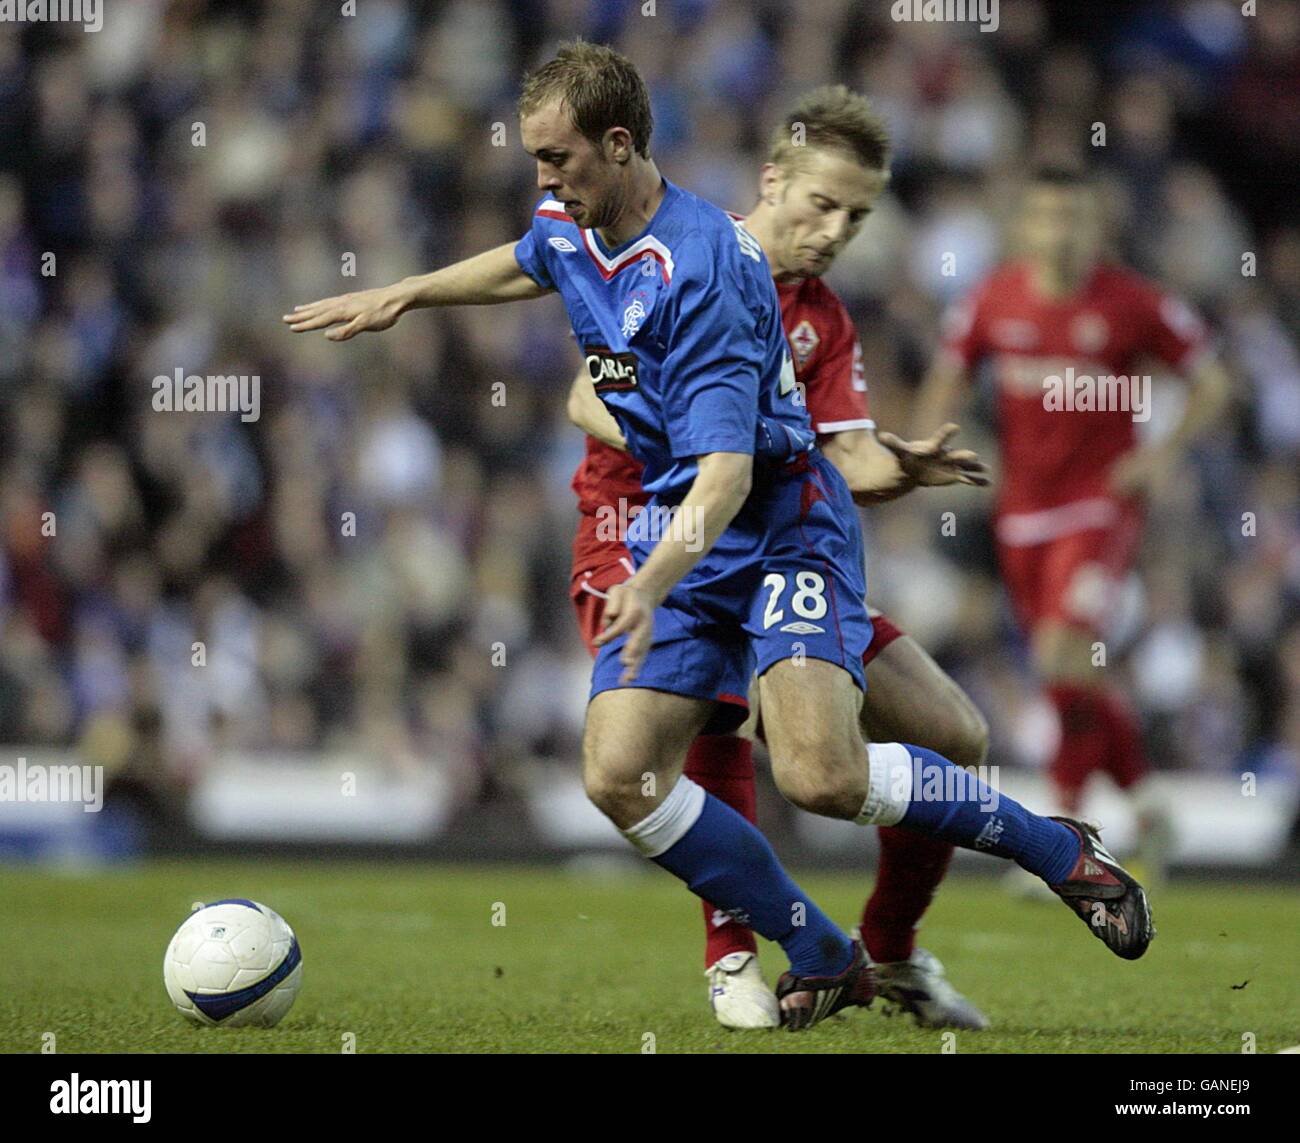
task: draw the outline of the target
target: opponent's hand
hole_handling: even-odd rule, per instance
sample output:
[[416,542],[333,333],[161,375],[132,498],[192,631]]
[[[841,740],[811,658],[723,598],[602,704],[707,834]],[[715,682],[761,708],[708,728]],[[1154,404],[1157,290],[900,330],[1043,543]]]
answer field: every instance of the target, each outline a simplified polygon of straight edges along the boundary
[[407,308],[405,296],[397,285],[345,294],[294,307],[293,313],[281,316],[294,332],[306,332],[318,329],[327,329],[325,338],[335,341],[346,341],[362,331],[382,331],[391,327]]
[[895,454],[904,473],[911,481],[920,486],[943,486],[957,483],[976,486],[987,486],[990,482],[988,467],[973,450],[949,450],[946,443],[960,430],[957,424],[947,423],[925,440],[905,441],[890,432],[878,432],[877,437],[880,444]]
[[603,613],[603,628],[593,641],[595,646],[601,647],[622,635],[628,635],[619,657],[625,669],[619,681],[625,686],[635,679],[652,643],[654,603],[647,594],[636,586],[634,578],[613,586],[609,591]]

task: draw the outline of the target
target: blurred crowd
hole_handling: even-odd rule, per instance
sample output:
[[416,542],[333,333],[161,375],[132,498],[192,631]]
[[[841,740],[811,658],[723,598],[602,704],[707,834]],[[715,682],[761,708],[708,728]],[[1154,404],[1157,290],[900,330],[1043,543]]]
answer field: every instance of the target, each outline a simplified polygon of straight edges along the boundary
[[[189,782],[222,751],[358,750],[398,772],[438,766],[466,801],[496,796],[534,759],[574,757],[589,667],[566,600],[575,508],[568,481],[583,446],[563,410],[576,359],[559,301],[406,316],[394,330],[341,345],[288,333],[278,320],[294,303],[391,281],[520,236],[538,194],[512,106],[521,73],[574,33],[616,44],[643,69],[655,107],[653,155],[669,178],[732,210],[752,204],[764,140],[784,104],[806,87],[839,79],[867,93],[888,119],[896,146],[892,191],[829,276],[859,322],[876,421],[905,430],[913,391],[935,348],[940,312],[1000,259],[1018,177],[1037,160],[1078,159],[1103,172],[1118,253],[1203,311],[1237,383],[1232,407],[1153,508],[1139,575],[1128,590],[1107,669],[1126,673],[1160,768],[1300,774],[1300,230],[1293,175],[1300,165],[1300,6],[1262,2],[1252,18],[1226,0],[1095,5],[1002,0],[999,28],[892,22],[889,1],[660,0],[657,4],[576,0],[362,0],[348,17],[339,1],[120,0],[106,5],[102,32],[52,25],[0,26],[0,741],[78,747],[90,759],[158,782]],[[867,516],[872,601],[920,639],[973,694],[992,723],[995,762],[1037,764],[1050,750],[1052,719],[1034,687],[997,581],[982,492],[920,492]],[[154,411],[152,378],[185,373],[259,376],[261,415]],[[963,438],[997,460],[988,394],[975,393]],[[1168,427],[1180,395],[1169,383],[1150,427]],[[956,536],[941,535],[939,514],[957,512]],[[941,253],[955,252],[956,276],[943,275]]]

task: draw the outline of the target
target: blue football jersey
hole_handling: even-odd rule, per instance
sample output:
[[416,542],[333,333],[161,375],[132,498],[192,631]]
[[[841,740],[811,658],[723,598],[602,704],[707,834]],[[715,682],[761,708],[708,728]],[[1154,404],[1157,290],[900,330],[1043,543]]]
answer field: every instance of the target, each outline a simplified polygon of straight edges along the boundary
[[737,452],[785,460],[809,450],[816,441],[804,403],[799,400],[775,286],[760,243],[727,213],[664,179],[664,196],[648,227],[637,238],[608,249],[595,230],[579,228],[556,199],[547,197],[535,209],[530,230],[518,243],[514,254],[522,270],[541,286],[559,291],[597,393],[617,420],[627,440],[629,452],[644,465],[643,487],[665,504],[681,500],[698,474],[696,457],[713,452]]

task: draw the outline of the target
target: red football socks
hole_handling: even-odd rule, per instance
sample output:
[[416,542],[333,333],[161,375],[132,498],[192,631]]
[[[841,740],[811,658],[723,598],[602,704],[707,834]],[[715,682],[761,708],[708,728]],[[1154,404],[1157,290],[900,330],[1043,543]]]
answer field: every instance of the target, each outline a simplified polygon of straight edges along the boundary
[[[750,821],[756,824],[756,803],[752,743],[745,738],[728,735],[702,735],[692,742],[683,771],[685,775]],[[711,966],[724,956],[734,952],[757,952],[756,940],[752,931],[718,911],[709,902],[702,902],[707,935],[705,967]]]
[[864,909],[860,933],[867,952],[875,963],[892,963],[908,960],[914,948],[916,929],[948,867],[954,847],[948,842],[909,830],[881,826],[878,832],[881,849],[875,888]]
[[1112,687],[1093,689],[1062,683],[1049,686],[1047,692],[1059,714],[1061,730],[1060,744],[1049,769],[1062,808],[1067,814],[1078,813],[1083,789],[1089,776],[1097,770],[1110,774],[1121,788],[1128,788],[1145,775],[1147,768],[1138,719],[1122,693]]

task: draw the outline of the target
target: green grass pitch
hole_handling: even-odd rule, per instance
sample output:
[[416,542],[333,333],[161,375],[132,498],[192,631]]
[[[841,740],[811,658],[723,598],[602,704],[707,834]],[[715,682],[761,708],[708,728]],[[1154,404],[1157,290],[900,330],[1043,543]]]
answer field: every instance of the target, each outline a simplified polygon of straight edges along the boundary
[[[352,1033],[357,1052],[941,1052],[944,1036],[875,1009],[847,1013],[804,1034],[724,1032],[711,1018],[702,971],[702,924],[695,900],[657,870],[611,876],[534,867],[226,860],[157,862],[109,872],[76,874],[7,867],[0,882],[0,1051],[38,1052],[45,1033],[54,1033],[58,1052],[336,1052]],[[945,962],[950,978],[986,1011],[994,1026],[984,1033],[961,1032],[946,1046],[959,1052],[1240,1052],[1247,1032],[1262,1054],[1300,1043],[1293,977],[1300,902],[1291,888],[1176,884],[1153,898],[1159,936],[1143,961],[1116,960],[1061,904],[1013,901],[992,881],[955,877],[945,885],[927,919],[921,942]],[[160,978],[163,950],[193,901],[248,896],[281,911],[300,937],[305,983],[293,1010],[275,1030],[205,1029],[187,1025],[169,1004]],[[800,883],[845,926],[855,922],[869,877],[810,872]],[[783,964],[779,948],[762,953],[769,981]]]

